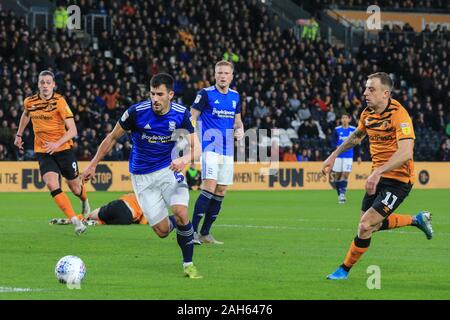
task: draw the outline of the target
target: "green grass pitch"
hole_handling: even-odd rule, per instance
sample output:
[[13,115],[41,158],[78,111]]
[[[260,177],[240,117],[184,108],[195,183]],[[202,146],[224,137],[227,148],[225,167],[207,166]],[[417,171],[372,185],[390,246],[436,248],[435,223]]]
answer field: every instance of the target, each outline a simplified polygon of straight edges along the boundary
[[[226,242],[221,246],[195,246],[194,261],[205,279],[193,280],[182,277],[181,256],[174,232],[167,239],[159,239],[148,226],[94,226],[79,238],[74,234],[72,226],[53,226],[48,224],[49,218],[62,216],[48,193],[0,193],[0,299],[236,299],[449,299],[450,257],[449,253],[450,233],[450,190],[414,190],[399,208],[398,213],[415,213],[422,208],[433,212],[434,239],[427,241],[423,232],[413,227],[375,233],[370,249],[353,269],[348,280],[336,282],[329,281],[324,278],[341,263],[356,232],[363,191],[349,191],[347,204],[339,205],[334,191],[305,191],[229,192],[212,232],[217,238]],[[80,290],[71,290],[57,282],[54,273],[55,264],[63,255],[76,255],[82,258],[87,268],[87,275]],[[381,289],[368,289],[366,284],[369,276],[366,269],[372,265],[380,266],[381,274]],[[89,193],[92,209],[117,198],[120,193],[108,192]],[[190,213],[192,209],[199,192],[192,192]],[[76,209],[80,208],[77,199],[70,197]]]

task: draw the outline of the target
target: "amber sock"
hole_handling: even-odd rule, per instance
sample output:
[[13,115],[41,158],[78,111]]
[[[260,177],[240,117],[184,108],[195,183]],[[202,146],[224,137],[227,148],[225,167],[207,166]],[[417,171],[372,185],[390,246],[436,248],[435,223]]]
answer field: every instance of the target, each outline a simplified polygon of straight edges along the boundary
[[68,197],[61,189],[58,189],[53,191],[52,190],[51,194],[55,202],[59,208],[63,211],[66,216],[70,219],[76,216],[77,216],[72,206]]
[[413,217],[410,215],[394,214],[390,214],[382,223],[382,225],[379,230],[384,230],[398,228],[413,225]]
[[363,254],[367,251],[370,244],[371,238],[365,239],[361,239],[357,236],[352,242],[347,254],[344,260],[344,262],[341,266],[348,272],[353,266],[355,264],[356,264]]

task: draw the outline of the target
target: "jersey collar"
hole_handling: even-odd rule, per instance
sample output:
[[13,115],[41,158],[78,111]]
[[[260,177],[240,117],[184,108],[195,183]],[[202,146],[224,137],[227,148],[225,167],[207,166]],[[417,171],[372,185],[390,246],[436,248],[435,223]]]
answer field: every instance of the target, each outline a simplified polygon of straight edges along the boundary
[[388,101],[387,106],[385,108],[380,114],[381,115],[386,112],[389,107],[391,103],[391,98],[389,98]]
[[222,93],[219,89],[216,83],[215,85],[214,85],[217,91],[221,94],[227,94],[229,91],[229,87],[227,88],[227,92],[226,93]]
[[38,92],[38,95],[39,99],[46,101],[48,101],[52,99],[53,98],[54,98],[55,93],[54,90],[50,98],[46,99],[42,98],[40,94],[40,92]]

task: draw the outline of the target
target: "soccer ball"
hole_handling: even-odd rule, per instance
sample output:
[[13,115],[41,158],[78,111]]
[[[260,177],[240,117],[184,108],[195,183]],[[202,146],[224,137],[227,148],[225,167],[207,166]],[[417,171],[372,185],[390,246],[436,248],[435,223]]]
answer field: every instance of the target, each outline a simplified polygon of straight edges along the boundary
[[56,277],[60,283],[79,285],[84,278],[86,274],[86,268],[84,263],[79,257],[70,255],[69,256],[65,256],[60,259],[57,263],[55,269],[55,273]]

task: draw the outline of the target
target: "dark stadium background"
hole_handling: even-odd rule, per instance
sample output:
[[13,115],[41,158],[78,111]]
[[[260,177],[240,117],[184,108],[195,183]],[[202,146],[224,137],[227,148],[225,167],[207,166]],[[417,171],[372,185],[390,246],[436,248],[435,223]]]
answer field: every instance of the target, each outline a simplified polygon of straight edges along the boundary
[[[393,76],[395,84],[394,97],[401,102],[413,118],[416,134],[415,161],[450,161],[449,29],[444,25],[432,30],[429,25],[421,32],[414,32],[409,25],[386,27],[377,35],[371,35],[349,23],[339,24],[326,14],[326,9],[364,9],[371,4],[377,4],[385,11],[449,13],[449,1],[344,1],[332,0],[310,1],[226,1],[222,0],[144,1],[103,1],[81,0],[66,1],[0,0],[0,160],[34,160],[32,125],[24,131],[25,152],[19,152],[13,143],[23,106],[23,99],[37,90],[37,75],[43,68],[55,71],[58,92],[65,96],[74,113],[78,131],[75,147],[78,160],[90,160],[99,143],[112,129],[121,113],[132,104],[147,98],[149,80],[153,74],[164,71],[172,74],[176,80],[175,89],[177,101],[190,107],[198,90],[213,83],[213,63],[223,58],[230,59],[237,65],[234,85],[241,94],[243,121],[246,129],[281,129],[280,159],[296,158],[300,161],[323,161],[332,148],[332,132],[343,112],[351,113],[354,126],[364,105],[362,96],[366,75],[378,71],[385,71]],[[77,4],[81,10],[81,30],[69,32],[55,27],[55,8]],[[131,144],[124,137],[104,160],[128,160]],[[317,35],[311,39],[303,30],[313,16],[320,26]],[[366,141],[355,155],[370,160]]]

